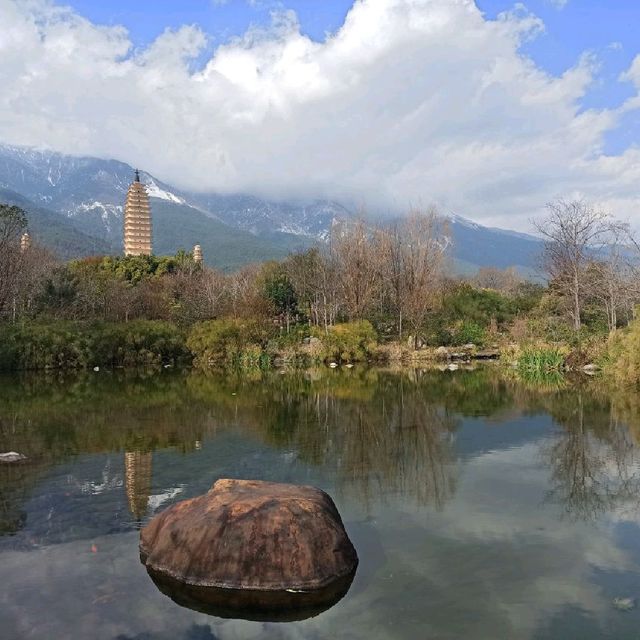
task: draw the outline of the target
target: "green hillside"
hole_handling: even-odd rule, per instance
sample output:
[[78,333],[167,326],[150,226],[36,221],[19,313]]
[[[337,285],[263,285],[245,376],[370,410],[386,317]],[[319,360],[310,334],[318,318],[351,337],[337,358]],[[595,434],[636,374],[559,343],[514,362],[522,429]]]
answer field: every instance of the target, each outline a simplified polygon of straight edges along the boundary
[[297,236],[280,234],[275,237],[258,237],[246,231],[236,229],[208,216],[189,206],[153,199],[152,203],[154,253],[158,255],[174,254],[180,248],[190,251],[195,244],[201,244],[206,264],[225,270],[233,270],[247,264],[273,259],[282,258],[292,251],[310,246],[311,240]]
[[68,259],[113,253],[113,247],[106,241],[78,230],[72,221],[59,214],[38,205],[11,190],[0,188],[0,202],[18,206],[26,212],[28,220],[30,234],[35,242],[45,246],[62,259]]

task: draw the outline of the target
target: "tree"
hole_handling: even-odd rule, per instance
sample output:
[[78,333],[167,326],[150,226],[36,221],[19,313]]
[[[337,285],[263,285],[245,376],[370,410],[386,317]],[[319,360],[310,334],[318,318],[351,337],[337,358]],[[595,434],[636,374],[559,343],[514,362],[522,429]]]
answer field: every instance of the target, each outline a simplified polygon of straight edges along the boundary
[[272,306],[275,312],[282,321],[284,317],[287,333],[287,335],[290,331],[291,318],[297,315],[297,307],[298,303],[295,289],[288,275],[284,265],[276,262],[264,264],[261,274],[263,293]]
[[446,225],[435,209],[431,209],[426,212],[414,211],[406,218],[379,236],[382,248],[384,281],[391,287],[393,304],[398,320],[398,333],[402,338],[403,322],[408,324],[414,335],[414,346],[418,345],[418,333],[422,328],[429,313],[435,305],[441,288],[445,252],[450,242]]
[[523,281],[514,267],[510,267],[506,269],[501,269],[493,267],[481,267],[473,279],[473,283],[478,287],[484,289],[489,289],[502,292],[506,294],[512,294],[516,292],[519,286]]
[[0,317],[12,313],[15,303],[16,288],[19,278],[23,256],[20,247],[20,237],[27,227],[27,220],[25,212],[18,207],[0,203]]
[[372,238],[372,233],[363,220],[358,220],[354,223],[345,223],[334,227],[331,238],[331,255],[336,268],[336,285],[340,294],[340,301],[347,317],[351,320],[362,319],[366,310],[370,308],[380,281],[377,257]]
[[547,240],[544,252],[544,264],[551,281],[568,303],[569,313],[576,331],[581,330],[581,315],[583,302],[587,292],[587,269],[596,254],[603,250],[615,229],[619,227],[607,214],[582,201],[567,202],[561,200],[547,205],[548,215],[543,220],[534,222],[536,229]]

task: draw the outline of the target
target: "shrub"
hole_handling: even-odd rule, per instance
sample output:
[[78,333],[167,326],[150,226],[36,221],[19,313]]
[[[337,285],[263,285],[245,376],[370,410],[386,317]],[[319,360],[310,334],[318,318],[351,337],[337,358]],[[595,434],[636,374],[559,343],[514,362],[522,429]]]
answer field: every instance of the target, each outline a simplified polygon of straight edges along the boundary
[[640,320],[634,320],[627,329],[615,333],[609,340],[605,369],[613,377],[615,381],[625,385],[631,385],[640,386]]
[[319,328],[314,328],[312,333],[322,341],[323,348],[322,353],[324,359],[339,362],[351,362],[367,360],[370,356],[377,343],[377,335],[372,325],[367,320],[347,323],[337,324],[328,328],[327,332]]
[[79,334],[70,323],[57,323],[53,325],[32,324],[12,325],[4,325],[0,330],[0,369],[9,370],[59,368],[79,368],[88,366],[89,356],[89,350],[86,337]]
[[202,322],[194,325],[187,339],[187,346],[194,358],[195,363],[200,366],[223,365],[235,364],[243,366],[249,364],[264,363],[265,348],[273,334],[267,327],[253,320],[222,319]]
[[53,323],[27,323],[19,325],[5,325],[0,327],[0,369],[8,370],[57,368],[62,369],[74,369],[92,366],[128,366],[159,365],[165,363],[175,363],[188,355],[182,333],[171,323],[156,321],[137,321],[124,324],[107,323],[101,324],[88,324],[57,321]]
[[451,344],[458,346],[470,343],[480,346],[483,346],[486,340],[486,330],[481,326],[475,322],[470,321],[466,321],[461,323],[452,335]]
[[90,364],[110,366],[133,366],[173,364],[188,357],[184,335],[173,323],[161,321],[137,320],[127,323],[111,323],[94,326],[90,334]]

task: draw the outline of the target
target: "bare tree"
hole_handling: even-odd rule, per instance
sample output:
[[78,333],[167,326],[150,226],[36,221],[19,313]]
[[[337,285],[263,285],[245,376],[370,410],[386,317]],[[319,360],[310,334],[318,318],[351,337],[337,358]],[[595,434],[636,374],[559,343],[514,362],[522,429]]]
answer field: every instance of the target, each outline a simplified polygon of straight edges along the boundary
[[508,294],[514,293],[523,280],[514,267],[509,267],[505,269],[501,269],[493,267],[481,267],[473,279],[473,283],[480,288],[489,289],[502,292]]
[[414,211],[406,218],[380,236],[383,259],[382,271],[391,290],[391,295],[398,321],[398,332],[401,338],[404,323],[408,324],[415,337],[413,346],[417,345],[418,333],[424,324],[427,316],[436,303],[442,282],[442,275],[445,253],[450,241],[446,224],[433,207],[426,212]]
[[601,306],[606,315],[609,331],[614,332],[617,328],[621,314],[625,314],[627,323],[631,318],[633,307],[638,300],[637,273],[637,265],[631,253],[632,236],[627,226],[622,224],[615,224],[609,233],[608,241],[601,257],[589,265],[587,282],[590,297]]
[[544,264],[552,282],[568,302],[570,316],[576,331],[581,330],[581,316],[583,301],[587,293],[587,270],[595,255],[604,248],[617,224],[605,213],[582,201],[567,202],[560,200],[547,205],[548,215],[543,220],[534,222],[536,229],[546,240],[544,255]]
[[331,254],[336,270],[336,284],[340,293],[340,299],[345,312],[349,319],[361,319],[371,305],[380,281],[378,263],[371,231],[362,219],[353,223],[345,223],[338,226],[333,230],[331,238]]
[[14,313],[16,289],[20,274],[23,256],[20,247],[20,236],[27,226],[27,221],[24,211],[18,207],[4,204],[0,204],[0,316]]

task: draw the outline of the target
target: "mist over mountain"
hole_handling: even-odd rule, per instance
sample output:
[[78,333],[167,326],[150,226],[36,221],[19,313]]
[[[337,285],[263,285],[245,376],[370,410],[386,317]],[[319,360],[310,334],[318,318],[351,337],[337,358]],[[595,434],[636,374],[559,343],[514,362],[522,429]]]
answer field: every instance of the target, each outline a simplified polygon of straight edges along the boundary
[[[189,249],[201,243],[207,264],[226,269],[232,269],[251,262],[281,258],[289,253],[327,240],[332,225],[337,221],[353,218],[356,214],[343,204],[328,200],[275,202],[244,194],[228,195],[192,192],[178,189],[141,170],[141,178],[147,187],[153,211],[154,249],[159,254],[173,253],[180,248]],[[124,162],[88,157],[78,157],[29,148],[0,145],[0,200],[18,204],[28,212],[32,231],[36,239],[66,258],[101,253],[120,253],[122,249],[122,221],[125,196],[135,169]],[[481,226],[458,215],[449,215],[452,240],[451,254],[457,271],[471,272],[481,266],[509,267],[514,266],[527,274],[535,269],[541,246],[539,239],[529,235]]]

